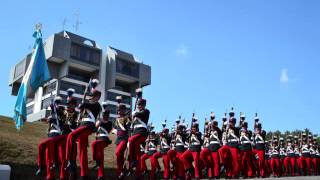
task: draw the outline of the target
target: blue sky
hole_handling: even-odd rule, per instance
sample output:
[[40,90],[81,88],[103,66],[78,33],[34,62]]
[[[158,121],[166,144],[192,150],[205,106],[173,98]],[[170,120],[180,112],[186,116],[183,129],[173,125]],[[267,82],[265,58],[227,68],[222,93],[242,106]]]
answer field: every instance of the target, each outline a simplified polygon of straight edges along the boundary
[[202,123],[210,115],[210,111],[214,111],[219,119],[227,109],[234,106],[237,113],[244,111],[251,128],[254,114],[257,110],[265,130],[292,130],[306,127],[319,134],[320,130],[319,124],[320,90],[319,70],[320,66],[320,48],[319,1],[288,0],[242,1],[233,0],[227,1],[185,1],[181,0],[143,1],[125,1],[121,0],[107,1],[25,1],[3,0],[0,7],[1,50],[0,83],[0,97],[2,101],[0,110],[0,114],[12,116],[15,97],[10,96],[10,90],[8,86],[9,69],[26,55],[34,41],[32,35],[35,23],[39,22],[43,23],[43,33],[45,37],[62,30],[63,18],[68,19],[65,29],[74,32],[75,13],[79,11],[81,24],[77,33],[95,40],[104,49],[109,45],[132,53],[145,63],[152,66],[152,85],[146,88],[144,95],[148,100],[148,106],[151,111],[151,121],[159,125],[166,117],[169,121],[173,121],[181,114],[189,122],[193,111]]

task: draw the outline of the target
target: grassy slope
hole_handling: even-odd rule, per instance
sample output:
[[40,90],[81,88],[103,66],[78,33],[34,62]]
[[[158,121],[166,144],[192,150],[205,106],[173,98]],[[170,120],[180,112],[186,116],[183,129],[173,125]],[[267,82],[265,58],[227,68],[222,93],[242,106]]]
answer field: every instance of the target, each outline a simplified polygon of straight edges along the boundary
[[[12,119],[6,117],[0,116],[0,164],[9,164],[12,168],[12,172],[11,179],[37,179],[33,176],[36,169],[37,147],[38,143],[43,139],[47,138],[46,134],[47,124],[40,122],[30,123],[26,123],[20,131],[17,131],[13,122]],[[113,144],[106,148],[105,149],[105,173],[107,178],[115,179],[115,173],[114,169],[116,164],[115,159],[115,145]],[[89,167],[92,167],[94,163],[92,162],[91,153],[91,148],[88,148],[89,155]],[[90,169],[90,176],[94,179],[96,172]],[[89,139],[91,143],[94,139],[94,135],[91,135]],[[112,140],[114,140],[114,136],[111,136]]]

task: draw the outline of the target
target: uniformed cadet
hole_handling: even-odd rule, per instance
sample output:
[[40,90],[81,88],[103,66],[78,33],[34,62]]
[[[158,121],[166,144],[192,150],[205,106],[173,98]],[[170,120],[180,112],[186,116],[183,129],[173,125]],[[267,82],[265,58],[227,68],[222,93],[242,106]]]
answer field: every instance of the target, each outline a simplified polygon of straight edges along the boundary
[[286,171],[287,176],[288,175],[295,176],[295,169],[296,163],[294,149],[294,145],[292,141],[292,135],[289,135],[287,138],[286,155],[287,153],[287,155],[284,160],[284,167]]
[[[128,138],[129,144],[129,162],[135,166],[135,178],[137,179],[141,179],[141,164],[140,160],[141,160],[140,146],[147,138],[148,133],[147,130],[147,126],[149,118],[150,111],[146,108],[146,100],[141,98],[138,101],[138,108],[139,109],[134,112],[133,111],[132,130],[132,136]],[[136,160],[135,164],[133,161]]]
[[265,145],[265,138],[266,132],[262,130],[262,126],[261,123],[258,123],[255,130],[254,139],[254,148],[255,154],[256,154],[258,158],[257,157],[258,165],[258,176],[263,177],[267,176],[266,175],[265,170],[265,150],[266,152]]
[[[210,152],[208,148],[209,144],[210,129],[211,121],[212,121],[211,119],[209,123],[206,118],[205,121],[203,136],[203,143],[202,148],[200,154],[200,156],[201,166],[199,167],[203,168],[203,172],[209,176],[207,177],[213,176],[210,174],[211,168],[212,160]],[[212,116],[211,114],[211,118],[212,120]]]
[[116,119],[114,126],[115,126],[116,132],[117,137],[115,142],[116,146],[116,153],[115,151],[116,157],[117,167],[116,174],[118,179],[124,179],[125,173],[124,165],[125,157],[125,152],[127,147],[128,137],[129,137],[128,132],[130,125],[130,120],[128,116],[126,114],[126,106],[123,104],[119,104],[117,108],[117,112],[118,116]]
[[156,169],[158,168],[157,165],[158,163],[154,160],[156,159],[151,157],[156,153],[157,153],[157,148],[158,142],[157,140],[155,131],[152,128],[151,131],[146,140],[146,142],[145,155],[144,153],[141,157],[141,172],[142,170],[143,174],[146,174],[147,170],[146,161],[148,159],[150,159],[151,164],[150,179],[154,179],[155,177]]
[[173,167],[173,179],[183,179],[185,178],[185,174],[182,156],[186,149],[185,148],[186,135],[185,130],[185,126],[181,125],[180,122],[180,117],[176,122],[176,128],[173,139],[174,140],[173,145],[173,149],[169,150],[168,153],[169,159]]
[[248,123],[244,120],[244,116],[242,117],[243,119],[242,128],[240,131],[240,154],[241,166],[242,174],[244,178],[252,178],[254,175],[254,171],[253,158],[254,156],[252,150],[252,145],[251,140],[252,132],[247,129],[248,127]]
[[[199,124],[196,122],[194,120],[191,129],[191,131],[187,140],[188,142],[189,140],[189,149],[184,152],[182,156],[185,170],[186,170],[186,177],[187,179],[191,179],[191,169],[195,168],[194,169],[194,176],[196,179],[200,179],[200,175],[201,176],[199,167],[200,163],[200,154],[202,143],[202,138],[201,140],[202,135],[200,131],[199,133]],[[194,167],[192,167],[192,166],[192,161],[194,165]]]
[[159,135],[160,141],[159,143],[160,147],[159,151],[158,151],[151,157],[151,161],[154,166],[156,167],[158,163],[158,159],[162,157],[163,161],[163,169],[164,167],[163,174],[163,178],[164,180],[168,180],[170,177],[170,163],[168,155],[168,151],[170,150],[171,138],[169,134],[169,130],[170,129],[166,128],[166,121],[163,123],[162,124],[163,128]]
[[[66,157],[66,143],[68,134],[72,132],[73,131],[71,130],[76,128],[76,120],[78,116],[78,114],[75,109],[77,105],[77,101],[76,100],[73,96],[75,90],[71,88],[70,87],[67,91],[66,108],[63,113],[63,115],[61,119],[62,123],[58,124],[60,125],[61,135],[57,136],[54,140],[54,145],[57,152],[57,157],[55,158],[58,163],[60,172],[60,179],[67,179],[66,164],[67,160]],[[70,180],[73,177],[69,177]]]
[[53,103],[50,104],[51,114],[48,119],[49,126],[48,131],[48,138],[45,140],[41,141],[38,145],[38,156],[37,161],[38,169],[36,173],[36,175],[40,175],[41,174],[46,170],[46,180],[50,180],[55,178],[55,175],[53,167],[54,166],[56,153],[54,143],[54,139],[62,134],[61,130],[60,125],[62,122],[64,107],[61,105],[62,99],[60,96],[56,96],[54,99]]
[[300,172],[301,170],[303,174],[305,177],[308,173],[309,176],[311,174],[310,163],[310,151],[306,133],[303,133],[302,136],[301,154],[300,161]]
[[76,154],[73,149],[76,145],[76,142],[78,142],[79,149],[80,169],[80,173],[81,179],[88,179],[88,157],[87,153],[88,141],[88,136],[97,130],[96,129],[95,124],[98,117],[101,112],[101,106],[99,100],[101,96],[101,92],[94,88],[98,85],[98,80],[94,79],[92,82],[92,87],[90,95],[90,101],[81,103],[79,107],[81,114],[83,115],[80,122],[80,126],[69,134],[67,140],[66,157],[68,161],[67,167],[70,171],[74,171],[76,164]]
[[286,176],[286,172],[284,166],[284,162],[286,155],[287,157],[286,151],[284,139],[285,138],[281,137],[279,138],[280,144],[279,148],[280,164],[280,176]]
[[210,125],[211,126],[210,130],[209,139],[209,144],[208,149],[209,149],[212,161],[211,168],[210,167],[211,171],[209,174],[209,177],[212,178],[219,178],[220,176],[220,157],[219,150],[222,145],[222,141],[221,143],[222,137],[222,132],[220,128],[218,126],[218,121],[217,121],[214,119]]
[[278,139],[275,135],[273,138],[271,149],[271,167],[273,174],[274,177],[280,177],[280,159],[279,148],[280,150],[278,143]]
[[227,130],[227,144],[229,148],[231,156],[231,162],[228,166],[227,171],[228,171],[227,176],[230,177],[234,178],[238,178],[240,169],[239,162],[239,130],[236,126],[235,128],[236,122],[236,118],[234,117],[235,113],[233,107],[229,113],[229,126]]
[[111,132],[112,128],[112,123],[109,119],[110,112],[107,108],[107,104],[108,103],[104,102],[102,103],[103,109],[103,113],[102,118],[99,119],[96,124],[97,129],[96,136],[96,140],[92,142],[91,146],[93,159],[96,163],[97,164],[93,167],[98,169],[98,176],[97,180],[103,180],[104,178],[104,148],[111,144],[112,142],[109,137],[109,133]]

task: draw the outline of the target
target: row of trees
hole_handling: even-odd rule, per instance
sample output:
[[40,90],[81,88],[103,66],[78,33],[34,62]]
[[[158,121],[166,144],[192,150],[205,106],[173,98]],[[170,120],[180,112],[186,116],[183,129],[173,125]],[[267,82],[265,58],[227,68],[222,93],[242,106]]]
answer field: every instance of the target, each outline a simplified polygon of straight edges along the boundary
[[[294,136],[298,136],[300,138],[302,133],[306,133],[307,135],[311,134],[312,136],[316,135],[314,134],[307,128],[303,130],[296,130],[289,132],[291,131],[285,131],[283,134],[281,131],[277,130],[273,132],[271,131],[267,132],[266,137],[267,140],[272,139],[272,136],[283,137],[285,139],[290,135]],[[317,141],[319,145],[320,143],[320,137],[317,137]]]

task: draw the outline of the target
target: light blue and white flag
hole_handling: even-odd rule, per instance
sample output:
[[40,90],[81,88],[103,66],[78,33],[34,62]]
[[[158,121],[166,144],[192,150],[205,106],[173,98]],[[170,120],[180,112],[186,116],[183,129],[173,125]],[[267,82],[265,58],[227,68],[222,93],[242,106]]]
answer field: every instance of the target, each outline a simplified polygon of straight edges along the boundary
[[42,35],[40,29],[36,29],[38,30],[32,35],[36,39],[32,56],[26,72],[23,77],[23,79],[20,87],[18,92],[17,99],[14,110],[14,118],[17,130],[18,129],[20,129],[27,118],[26,108],[27,92],[31,87],[32,93],[35,93],[40,86],[41,86],[50,79],[50,76],[47,63],[44,52],[43,44],[42,39]]

